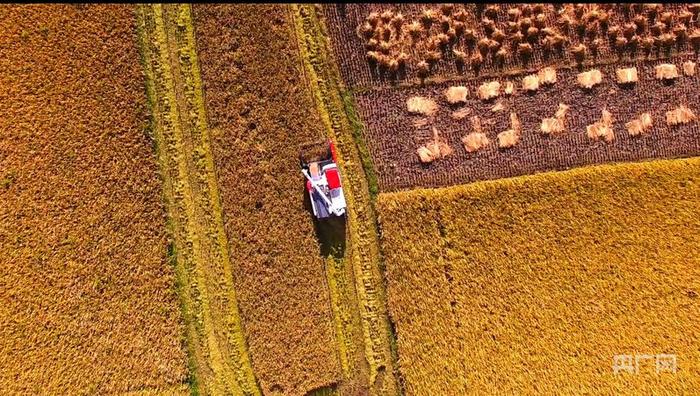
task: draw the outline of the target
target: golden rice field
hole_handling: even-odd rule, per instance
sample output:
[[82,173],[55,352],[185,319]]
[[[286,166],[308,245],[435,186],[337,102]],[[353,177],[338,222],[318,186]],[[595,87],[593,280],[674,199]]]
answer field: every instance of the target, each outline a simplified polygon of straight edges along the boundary
[[[696,104],[700,37],[700,4],[502,4],[194,4],[62,4],[0,5],[0,390],[11,395],[442,396],[520,394],[696,394],[700,388],[700,145]],[[345,216],[326,221],[315,220],[299,162],[301,145],[320,140],[334,143],[346,203]]]
[[[562,394],[685,394],[700,388],[700,325],[700,257],[700,158],[629,164],[608,165],[430,190],[418,190],[380,195],[378,204],[387,274],[389,310],[397,331],[400,370],[407,395],[527,393]],[[642,355],[637,374],[613,371],[614,355]],[[656,374],[655,359],[645,359],[643,355],[676,354],[677,372]]]
[[131,5],[94,5],[83,9],[70,5],[4,5],[0,7],[0,142],[0,383],[3,394],[117,394],[134,391],[175,393],[188,379],[184,334],[173,270],[168,261],[168,239],[157,164],[148,135],[148,112]]

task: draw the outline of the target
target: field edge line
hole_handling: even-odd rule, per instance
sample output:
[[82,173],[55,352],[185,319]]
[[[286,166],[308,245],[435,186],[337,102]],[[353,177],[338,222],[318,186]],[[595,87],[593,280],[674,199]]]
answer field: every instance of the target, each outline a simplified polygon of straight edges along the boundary
[[146,30],[148,5],[138,4],[134,7],[139,53],[144,75],[145,93],[149,109],[149,130],[153,144],[153,149],[159,165],[159,174],[163,185],[161,195],[167,214],[167,221],[166,225],[170,239],[166,260],[174,268],[175,276],[175,285],[180,305],[180,310],[184,325],[188,364],[188,386],[192,395],[200,394],[202,384],[199,380],[202,370],[197,356],[200,352],[196,338],[197,331],[194,318],[191,312],[193,305],[187,286],[189,282],[189,276],[184,259],[177,251],[176,242],[177,234],[173,211],[177,211],[174,194],[167,191],[174,189],[167,167],[167,149],[161,128],[159,128],[156,113],[157,112],[155,78],[151,63],[151,55],[148,49],[150,38]]
[[[201,99],[202,92],[197,65],[184,63],[181,56],[184,51],[193,58],[196,54],[191,9],[187,6],[151,4],[137,6],[137,23],[141,54],[143,61],[151,124],[163,185],[163,196],[168,214],[168,230],[172,241],[169,247],[169,257],[176,269],[176,284],[185,323],[191,381],[189,385],[192,394],[213,394],[260,395],[245,347],[245,336],[242,329],[228,261],[227,241],[224,235],[223,246],[220,233],[210,231],[222,224],[221,212],[210,191],[218,192],[215,179],[211,179],[210,168],[202,170],[187,151],[190,146],[196,152],[202,151],[210,154],[206,124],[202,119],[207,114],[186,94],[193,90],[188,84],[194,85],[195,96]],[[220,293],[209,288],[215,287],[207,271],[220,265],[224,273],[227,298],[215,297]],[[221,223],[213,226],[202,217],[208,213]],[[185,14],[185,34],[191,36],[182,38],[180,22]],[[208,188],[202,189],[199,182],[205,178]]]

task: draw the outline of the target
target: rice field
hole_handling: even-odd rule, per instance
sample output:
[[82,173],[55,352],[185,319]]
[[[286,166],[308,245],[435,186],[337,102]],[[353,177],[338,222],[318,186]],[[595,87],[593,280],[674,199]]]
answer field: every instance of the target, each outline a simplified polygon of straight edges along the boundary
[[132,5],[4,5],[0,7],[0,84],[4,87],[0,96],[0,233],[0,254],[3,262],[0,283],[0,385],[7,394],[117,394],[140,390],[154,393],[187,386],[189,380],[183,324],[176,291],[174,271],[168,260],[168,240],[157,163],[152,154],[147,109]]
[[[700,6],[696,4],[535,4],[276,4],[0,5],[0,199],[0,256],[6,264],[0,274],[0,386],[9,394],[240,395],[295,395],[636,394],[692,394],[700,385],[699,345],[700,147],[699,123]],[[322,139],[333,141],[347,206],[344,218],[315,220],[299,164],[301,145]]]
[[[693,393],[699,379],[698,324],[698,252],[700,229],[699,187],[700,161],[695,158],[626,164],[607,165],[436,189],[380,194],[378,204],[387,277],[389,310],[397,330],[399,365],[407,395],[446,394],[539,393],[573,394],[588,393]],[[650,355],[630,372],[613,369],[616,355]],[[676,372],[656,372],[655,357],[660,354],[676,355]]]
[[191,8],[186,5],[149,5],[139,7],[137,15],[144,69],[157,153],[169,217],[169,231],[173,240],[173,259],[176,272],[178,289],[186,326],[191,371],[196,380],[193,388],[198,392],[208,394],[232,393],[253,395],[260,393],[249,358],[232,278],[232,269],[219,201],[220,200],[211,151],[210,134],[204,107],[202,85],[196,53]]

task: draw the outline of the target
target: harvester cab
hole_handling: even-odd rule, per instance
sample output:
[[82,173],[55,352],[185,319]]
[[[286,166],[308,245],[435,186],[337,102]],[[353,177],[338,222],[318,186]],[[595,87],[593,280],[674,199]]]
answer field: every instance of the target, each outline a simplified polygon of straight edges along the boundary
[[329,139],[301,145],[299,157],[302,172],[306,179],[306,190],[309,195],[313,213],[316,218],[320,220],[332,217],[340,217],[345,215],[346,205],[339,170],[337,165],[335,148],[333,142]]

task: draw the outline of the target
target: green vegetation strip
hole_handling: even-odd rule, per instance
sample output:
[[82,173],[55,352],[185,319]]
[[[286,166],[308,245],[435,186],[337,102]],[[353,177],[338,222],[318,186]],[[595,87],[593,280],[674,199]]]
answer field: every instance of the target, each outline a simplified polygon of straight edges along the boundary
[[[348,205],[349,241],[345,257],[352,265],[363,337],[365,359],[369,364],[369,383],[370,393],[384,395],[399,394],[399,389],[395,374],[392,350],[392,334],[385,303],[385,295],[382,277],[375,216],[372,205],[372,196],[377,192],[376,179],[367,150],[362,140],[360,123],[353,109],[351,94],[342,91],[339,74],[332,60],[325,27],[313,5],[294,5],[292,8],[306,75],[321,116],[329,135],[334,141],[339,153],[339,165],[343,171],[346,197]],[[345,332],[352,333],[352,329],[344,328]],[[347,361],[353,360],[348,356]]]
[[260,395],[246,348],[243,328],[239,317],[217,184],[213,165],[199,69],[195,47],[190,5],[153,5],[140,6],[137,11],[139,32],[147,84],[147,90],[153,118],[153,129],[164,186],[164,192],[169,214],[169,227],[175,246],[173,250],[179,291],[187,328],[192,374],[197,380],[192,382],[192,393],[213,394]]

